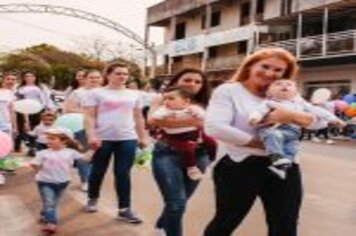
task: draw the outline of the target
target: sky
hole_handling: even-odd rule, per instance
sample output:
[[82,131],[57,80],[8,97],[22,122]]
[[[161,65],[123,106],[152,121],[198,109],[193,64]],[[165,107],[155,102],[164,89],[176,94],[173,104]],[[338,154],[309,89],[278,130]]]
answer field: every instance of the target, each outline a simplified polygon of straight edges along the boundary
[[[109,44],[114,48],[119,44],[124,45],[132,54],[136,53],[142,53],[138,45],[126,37],[110,29],[100,25],[80,19],[59,15],[32,13],[33,14],[15,13],[0,13],[0,52],[5,52],[42,43],[46,43],[51,44],[66,50],[82,51],[90,50],[90,45],[97,39]],[[68,7],[90,12],[112,20],[128,28],[142,37],[144,37],[144,31],[146,15],[146,8],[163,0],[1,0],[0,4],[19,3],[48,4]],[[150,36],[156,44],[162,43],[163,37],[163,33],[162,29],[153,29]]]

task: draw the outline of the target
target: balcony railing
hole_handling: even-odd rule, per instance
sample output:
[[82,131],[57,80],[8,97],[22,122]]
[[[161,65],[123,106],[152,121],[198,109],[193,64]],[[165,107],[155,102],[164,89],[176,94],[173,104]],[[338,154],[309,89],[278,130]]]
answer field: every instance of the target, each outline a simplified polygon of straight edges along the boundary
[[148,24],[152,24],[157,22],[168,18],[174,15],[178,15],[191,10],[194,9],[198,8],[208,3],[216,1],[217,0],[167,0],[148,8],[147,15],[147,22]]
[[319,35],[306,37],[301,38],[262,44],[258,47],[281,47],[286,49],[296,55],[298,59],[304,60],[308,59],[312,59],[334,57],[348,55],[356,55],[356,29],[352,29],[354,30],[350,30],[333,33]]
[[233,56],[229,56],[213,58],[208,59],[206,65],[206,69],[207,71],[228,70],[232,70],[237,68],[237,67],[241,62],[245,55],[235,55]]

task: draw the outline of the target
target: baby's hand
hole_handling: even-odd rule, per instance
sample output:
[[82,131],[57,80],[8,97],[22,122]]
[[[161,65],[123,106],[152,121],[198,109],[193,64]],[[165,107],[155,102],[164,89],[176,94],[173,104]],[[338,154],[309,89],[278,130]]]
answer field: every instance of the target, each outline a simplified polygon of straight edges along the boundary
[[257,126],[260,122],[261,121],[257,118],[251,118],[249,121],[249,125],[252,126]]

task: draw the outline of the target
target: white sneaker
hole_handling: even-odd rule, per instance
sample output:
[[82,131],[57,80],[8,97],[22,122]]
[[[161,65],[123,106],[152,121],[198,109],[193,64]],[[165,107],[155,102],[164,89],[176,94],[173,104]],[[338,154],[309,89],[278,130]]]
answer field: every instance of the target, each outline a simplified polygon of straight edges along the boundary
[[279,178],[284,180],[286,177],[286,171],[284,170],[276,168],[278,167],[273,166],[269,166],[268,169],[270,169],[275,175],[279,177]]
[[88,183],[86,182],[81,184],[81,189],[83,192],[87,192],[88,190]]
[[0,186],[5,184],[6,180],[4,175],[0,173]]
[[271,164],[274,166],[278,166],[287,165],[292,165],[292,161],[290,159],[284,158],[280,158],[282,159],[279,159]]
[[329,145],[334,144],[336,143],[332,140],[330,139],[327,139],[326,142],[326,144],[331,144]]
[[321,139],[320,139],[316,137],[312,137],[311,141],[319,143],[321,142]]

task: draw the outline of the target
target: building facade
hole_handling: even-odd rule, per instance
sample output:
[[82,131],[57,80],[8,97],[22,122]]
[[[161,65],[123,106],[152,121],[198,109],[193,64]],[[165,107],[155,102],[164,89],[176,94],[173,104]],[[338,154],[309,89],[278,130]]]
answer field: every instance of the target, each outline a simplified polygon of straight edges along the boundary
[[245,56],[258,48],[276,46],[285,48],[293,53],[298,59],[301,66],[300,85],[303,89],[304,94],[308,96],[315,88],[322,87],[330,88],[335,95],[356,92],[356,0],[350,0],[166,0],[147,9],[146,37],[147,43],[150,27],[165,27],[164,45],[157,47],[158,55],[164,58],[163,73],[168,74],[174,73],[185,67],[193,67],[203,69],[212,81],[223,81],[230,78]]

